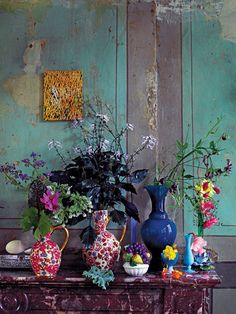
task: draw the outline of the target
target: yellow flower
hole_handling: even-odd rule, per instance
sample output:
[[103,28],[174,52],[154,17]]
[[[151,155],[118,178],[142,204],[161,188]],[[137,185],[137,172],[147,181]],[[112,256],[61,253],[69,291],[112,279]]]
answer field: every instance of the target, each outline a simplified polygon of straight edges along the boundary
[[170,260],[174,260],[176,257],[177,253],[177,249],[172,247],[172,246],[167,245],[165,249],[163,251],[165,259],[166,258]]

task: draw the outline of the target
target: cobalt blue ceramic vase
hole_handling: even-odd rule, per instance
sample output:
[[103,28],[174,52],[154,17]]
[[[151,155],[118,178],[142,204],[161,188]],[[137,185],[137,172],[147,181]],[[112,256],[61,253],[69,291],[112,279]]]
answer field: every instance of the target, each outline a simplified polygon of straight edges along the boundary
[[172,246],[175,240],[177,231],[176,229],[176,225],[173,221],[169,219],[167,214],[165,210],[165,199],[168,192],[168,188],[163,185],[150,185],[145,187],[151,199],[152,205],[152,209],[151,213],[148,218],[143,224],[141,228],[141,234],[143,241],[148,249],[152,253],[152,258],[150,262],[149,271],[153,272],[157,271],[161,271],[163,268],[163,263],[161,255],[162,251],[165,249],[166,245]]

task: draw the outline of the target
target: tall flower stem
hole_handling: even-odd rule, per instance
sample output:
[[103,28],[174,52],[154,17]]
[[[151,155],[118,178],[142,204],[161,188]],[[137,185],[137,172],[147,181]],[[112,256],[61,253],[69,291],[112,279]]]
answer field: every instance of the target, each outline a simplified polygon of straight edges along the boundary
[[199,236],[203,237],[204,233],[203,232],[203,227],[204,217],[203,212],[202,214],[199,210],[198,215],[198,221],[197,219],[198,227],[198,236]]

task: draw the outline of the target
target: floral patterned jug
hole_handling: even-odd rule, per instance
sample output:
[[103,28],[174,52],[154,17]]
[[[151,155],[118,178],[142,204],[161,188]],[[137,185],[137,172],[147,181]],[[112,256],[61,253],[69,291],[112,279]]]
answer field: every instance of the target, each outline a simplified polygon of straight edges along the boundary
[[88,266],[95,266],[101,269],[112,269],[115,263],[119,259],[121,248],[120,243],[123,239],[126,231],[126,226],[124,226],[122,234],[121,239],[118,241],[113,234],[106,230],[107,225],[109,221],[108,214],[107,210],[94,211],[93,215],[95,230],[97,237],[94,242],[88,250],[84,245],[82,251],[83,257],[86,262]]
[[[33,245],[32,250],[30,257],[31,266],[36,276],[54,277],[57,273],[59,269],[61,261],[61,254],[67,243],[69,238],[69,232],[65,227],[61,226],[55,226],[57,227],[52,227],[50,232],[44,237]],[[63,229],[65,233],[65,238],[61,248],[53,241],[50,239],[51,235],[54,231],[59,229]]]

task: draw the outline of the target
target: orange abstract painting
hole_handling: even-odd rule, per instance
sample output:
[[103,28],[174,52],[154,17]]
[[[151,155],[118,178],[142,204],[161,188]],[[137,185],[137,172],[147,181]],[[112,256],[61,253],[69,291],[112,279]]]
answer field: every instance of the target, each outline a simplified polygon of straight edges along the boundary
[[44,71],[44,98],[43,119],[46,121],[62,121],[78,119],[82,117],[82,93],[83,79],[81,71]]

